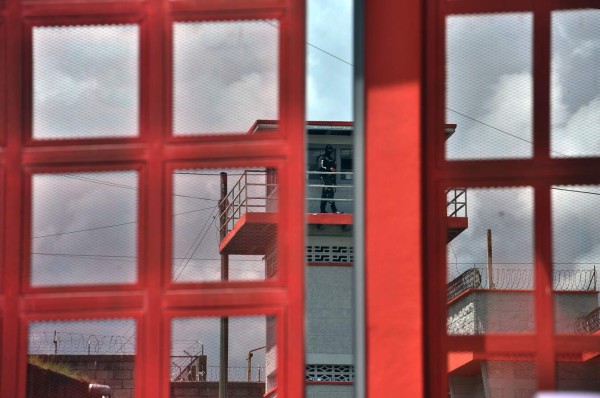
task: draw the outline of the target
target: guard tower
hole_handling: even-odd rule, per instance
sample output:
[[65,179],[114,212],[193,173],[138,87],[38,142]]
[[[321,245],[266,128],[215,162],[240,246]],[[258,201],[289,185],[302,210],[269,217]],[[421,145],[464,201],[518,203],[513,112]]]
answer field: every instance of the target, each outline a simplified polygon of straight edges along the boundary
[[[307,229],[305,259],[306,263],[306,327],[305,331],[307,396],[353,396],[354,370],[352,332],[353,327],[352,290],[354,185],[353,152],[352,134],[354,125],[350,122],[308,122],[306,128],[307,135],[306,208]],[[221,201],[221,239],[219,248],[222,255],[263,255],[265,259],[265,273],[267,278],[275,276],[278,270],[276,249],[277,223],[277,174],[275,170],[246,170],[240,178],[228,185]],[[322,171],[318,171],[317,162],[326,145],[333,145],[337,169],[332,173],[336,179],[334,200],[340,213],[320,213],[322,190],[327,187],[321,181]],[[449,242],[468,227],[466,189],[456,188],[447,191],[447,215],[445,222]],[[275,374],[275,328],[268,325],[267,338],[267,376],[266,397],[276,397],[277,393],[273,382]],[[255,134],[275,128],[277,121],[258,120],[249,130],[249,134]],[[448,139],[454,132],[457,125],[447,125],[444,132]],[[394,171],[386,171],[392,181]],[[398,198],[400,207],[403,198]]]

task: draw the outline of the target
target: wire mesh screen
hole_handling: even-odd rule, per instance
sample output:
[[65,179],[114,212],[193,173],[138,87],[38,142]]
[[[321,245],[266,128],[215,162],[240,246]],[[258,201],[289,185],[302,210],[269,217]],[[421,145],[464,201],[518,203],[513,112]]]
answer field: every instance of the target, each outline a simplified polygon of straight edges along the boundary
[[[447,270],[448,334],[517,333],[532,332],[534,327],[533,296],[534,281],[533,262],[533,190],[529,188],[497,188],[491,189],[467,188],[468,223],[459,224],[447,216]],[[593,274],[568,275],[560,273],[561,278],[573,277],[572,283],[561,282],[561,289],[573,290],[580,285],[588,285]]]
[[36,174],[32,178],[31,285],[42,286],[100,284],[119,284],[132,283],[137,280],[137,214],[138,180],[137,172],[129,171],[115,172]]
[[600,156],[600,140],[596,132],[596,127],[600,121],[600,58],[598,46],[600,39],[600,10],[586,9],[585,10],[557,11],[552,14],[552,65],[551,108],[552,120],[551,143],[552,157],[562,157]]
[[57,26],[33,28],[33,96],[32,135],[36,139],[130,137],[138,135],[139,69],[139,29],[137,25],[97,25],[95,26]]
[[206,318],[179,318],[172,321],[171,356],[170,368],[171,382],[171,397],[188,396],[211,391],[216,397],[219,388],[226,391],[225,396],[240,396],[262,398],[265,392],[276,386],[276,321],[275,317],[254,316],[250,317]]
[[172,274],[173,281],[263,280],[275,276],[278,268],[277,259],[277,172],[273,169],[234,169],[232,170],[179,170],[174,173],[173,214],[173,241]]
[[105,396],[134,398],[134,379],[136,335],[136,326],[134,320],[110,320],[55,321],[35,322],[28,324],[27,397],[62,397],[75,396],[80,397]]
[[522,158],[532,156],[532,16],[528,13],[513,13],[515,14],[455,15],[446,19],[446,55],[447,63],[446,122],[457,125],[456,132],[446,141],[446,159]]
[[[556,331],[560,333],[567,333],[580,332],[577,327],[578,320],[586,317],[599,307],[598,299],[596,270],[600,269],[600,217],[597,211],[597,206],[600,202],[600,186],[552,186],[552,197],[553,253],[553,269],[567,269],[574,273],[580,273],[584,270],[593,272],[594,276],[588,285],[588,289],[581,289],[580,293],[567,295],[555,290],[554,300],[555,306]],[[582,290],[591,290],[587,294]]]
[[279,23],[275,20],[252,20],[245,21],[192,23],[188,22],[174,23],[174,102],[173,127],[175,135],[246,133],[257,119],[278,119],[279,83],[278,75],[279,55]]

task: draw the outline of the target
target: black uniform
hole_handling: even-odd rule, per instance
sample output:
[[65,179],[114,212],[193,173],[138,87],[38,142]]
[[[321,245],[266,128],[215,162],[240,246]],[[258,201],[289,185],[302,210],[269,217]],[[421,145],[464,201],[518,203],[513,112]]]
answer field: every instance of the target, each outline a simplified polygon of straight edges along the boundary
[[330,144],[326,146],[325,154],[320,157],[319,162],[319,171],[326,172],[320,176],[321,184],[326,186],[322,187],[322,192],[321,196],[320,209],[320,213],[326,213],[326,205],[329,201],[332,213],[338,213],[335,202],[333,199],[335,194],[336,176],[337,175],[328,173],[336,171],[336,164],[333,153],[333,148]]

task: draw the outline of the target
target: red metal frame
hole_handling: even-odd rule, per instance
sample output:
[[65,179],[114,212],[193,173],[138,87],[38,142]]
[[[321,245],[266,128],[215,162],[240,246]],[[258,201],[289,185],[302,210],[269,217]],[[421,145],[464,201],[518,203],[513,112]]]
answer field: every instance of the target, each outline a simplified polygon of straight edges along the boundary
[[[423,69],[422,65],[424,40],[422,29],[423,2],[419,0],[383,0],[379,1],[364,1],[365,15],[365,77],[365,178],[365,215],[366,355],[366,394],[372,397],[389,396],[391,392],[401,392],[401,396],[424,397],[422,266],[423,262],[422,195],[422,164],[421,131]],[[388,172],[390,161],[394,164],[394,175],[392,181]],[[396,205],[399,197],[403,198],[402,206]],[[391,226],[402,226],[390,233]],[[436,132],[444,131],[443,122]]]
[[[168,397],[169,320],[174,316],[276,315],[278,320],[278,396],[302,396],[304,387],[303,334],[303,289],[304,222],[303,205],[304,171],[304,110],[305,7],[301,0],[241,0],[233,2],[222,0],[97,2],[66,0],[61,3],[7,0],[0,3],[0,165],[2,228],[0,278],[1,397],[24,398],[28,322],[35,320],[133,318],[137,323],[136,396],[151,397]],[[253,135],[173,137],[171,131],[171,81],[170,31],[172,22],[181,20],[250,19],[275,17],[280,21],[279,78],[279,128],[274,132]],[[169,257],[172,191],[172,171],[177,168],[243,167],[256,165],[274,167],[279,170],[279,253],[280,273],[274,281],[189,284],[170,284],[171,262]],[[139,170],[138,217],[138,282],[129,285],[41,288],[29,286],[28,252],[30,231],[31,173],[125,170]],[[36,140],[31,138],[31,31],[33,26],[124,23],[137,23],[140,27],[140,50],[139,136],[135,138]]]
[[[550,154],[550,15],[553,10],[598,7],[588,0],[570,2],[559,0],[548,1],[540,0],[518,1],[512,0],[500,2],[430,0],[428,4],[426,20],[428,38],[426,52],[427,57],[425,129],[425,174],[426,204],[425,223],[428,239],[425,252],[427,333],[430,337],[426,342],[425,351],[428,360],[426,371],[431,380],[427,385],[427,397],[447,397],[447,355],[452,352],[478,352],[484,356],[494,353],[528,353],[535,357],[538,389],[552,390],[556,388],[556,353],[561,352],[581,352],[597,350],[600,345],[597,335],[574,339],[554,334],[554,323],[552,277],[552,216],[550,189],[552,185],[568,183],[596,184],[600,182],[598,171],[600,159],[551,159]],[[446,258],[445,237],[437,228],[439,217],[446,215],[443,205],[445,189],[452,186],[471,187],[503,187],[526,186],[534,188],[535,272],[535,331],[531,334],[446,336]],[[450,14],[487,14],[500,12],[528,12],[534,15],[532,54],[534,75],[533,155],[531,159],[508,160],[446,161],[444,151],[444,139],[435,133],[445,122],[445,19]]]

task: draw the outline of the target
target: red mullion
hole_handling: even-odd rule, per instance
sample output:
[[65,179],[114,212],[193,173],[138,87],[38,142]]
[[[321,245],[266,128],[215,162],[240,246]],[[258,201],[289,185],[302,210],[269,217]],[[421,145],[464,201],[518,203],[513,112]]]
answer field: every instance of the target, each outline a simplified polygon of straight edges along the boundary
[[551,213],[551,198],[549,186],[543,183],[535,185],[535,211],[534,222],[535,228],[534,232],[535,238],[535,268],[534,272],[535,278],[535,305],[536,343],[537,385],[538,390],[553,390],[556,386],[555,354],[554,337],[554,323],[552,277],[552,236]]
[[586,9],[598,9],[598,0],[553,0],[553,10],[565,10]]
[[287,354],[298,349],[290,345],[286,334],[285,321],[287,314],[285,307],[276,305],[252,307],[245,307],[241,305],[235,305],[228,309],[195,309],[171,311],[166,311],[163,315],[161,333],[163,337],[161,341],[161,360],[160,364],[161,374],[160,378],[161,382],[160,393],[161,397],[170,397],[170,371],[169,366],[170,362],[171,334],[171,325],[173,320],[184,318],[206,318],[264,316],[267,317],[272,316],[276,318],[277,322],[277,336],[276,340],[277,348],[277,385],[278,389],[283,386],[285,391],[279,396],[285,397],[290,396],[285,389],[288,383],[286,382],[287,366],[289,366],[287,359]]
[[23,16],[27,17],[38,16],[51,16],[76,18],[85,15],[102,15],[106,19],[110,19],[114,16],[118,17],[119,15],[140,13],[144,5],[144,2],[124,1],[117,1],[113,2],[103,1],[93,3],[83,0],[81,2],[59,3],[48,3],[41,1],[35,3],[24,1],[22,6]]
[[[34,139],[32,130],[33,114],[33,31],[35,27],[99,25],[124,24],[133,24],[138,25],[140,33],[140,42],[142,42],[143,23],[145,18],[144,13],[136,12],[131,14],[77,15],[56,15],[43,17],[39,16],[23,18],[23,41],[22,45],[23,63],[23,74],[22,78],[23,90],[23,144],[31,147],[48,146],[101,145],[122,144],[143,142],[143,137],[140,133],[137,137],[88,138],[82,137],[71,139],[62,138],[49,140],[45,139]],[[140,114],[139,123],[139,131],[141,130],[144,118]],[[140,49],[140,58],[144,55]],[[143,65],[140,61],[140,70]],[[142,94],[138,93],[138,97]]]
[[278,365],[282,370],[277,385],[282,397],[303,397],[305,389],[304,327],[305,323],[304,290],[305,286],[304,265],[306,204],[305,199],[305,125],[306,7],[306,2],[301,0],[288,0],[289,6],[280,22],[279,87],[279,113],[281,133],[285,140],[287,155],[285,166],[282,170],[280,205],[281,231],[278,235],[279,245],[286,244],[279,255],[280,260],[285,266],[280,276],[286,285],[288,302],[287,315],[278,325],[279,333],[282,341],[280,346],[278,340],[278,354],[282,356]]
[[276,158],[283,159],[289,151],[289,145],[285,140],[279,139],[275,140],[250,141],[242,140],[231,140],[220,143],[216,142],[204,143],[194,143],[167,145],[164,148],[164,158],[169,161],[182,162],[188,161],[193,162],[201,158],[204,162],[213,161],[218,161],[226,159],[255,159]]
[[[268,141],[280,137],[281,126],[273,131],[252,134],[248,131],[213,134],[202,134],[176,135],[173,130],[174,88],[174,39],[173,28],[175,23],[182,22],[191,22],[204,23],[228,21],[234,22],[239,21],[249,21],[265,19],[275,19],[279,21],[279,40],[280,44],[278,61],[280,69],[284,56],[281,47],[283,33],[282,18],[285,13],[283,8],[264,9],[252,10],[236,8],[232,11],[214,10],[203,12],[193,9],[174,10],[170,18],[165,18],[165,24],[164,28],[165,34],[164,46],[165,50],[164,64],[165,76],[164,82],[165,136],[168,143],[192,143],[199,142],[203,143],[230,144],[235,142],[260,141]],[[279,77],[279,115],[282,111],[281,99],[283,91],[284,80],[280,72]],[[172,7],[178,3],[171,3]],[[254,126],[249,124],[248,129]]]
[[534,354],[537,340],[535,335],[531,334],[525,334],[521,335],[515,334],[507,334],[505,335],[497,334],[483,335],[460,335],[447,336],[447,348],[448,352],[464,352],[464,351],[485,353],[513,353],[517,354],[526,353]]
[[502,178],[509,180],[526,179],[533,179],[562,178],[570,176],[574,176],[589,179],[594,179],[597,174],[597,166],[600,162],[600,158],[561,158],[559,159],[536,160],[534,159],[519,159],[458,161],[450,161],[445,163],[446,166],[442,169],[437,170],[436,176],[440,178],[445,178],[458,179],[465,178],[480,179],[488,176],[495,179]]
[[[8,225],[6,222],[6,210],[5,206],[7,193],[7,180],[5,164],[4,165],[3,158],[0,162],[0,228],[4,231],[8,231]],[[8,280],[5,274],[6,270],[6,256],[3,254],[0,258],[0,298],[5,291],[4,281]],[[5,240],[0,238],[0,253],[5,254]],[[4,299],[0,306],[0,310],[4,311]],[[0,335],[0,337],[0,343],[2,340]],[[0,365],[1,363],[1,355],[0,357]]]
[[590,352],[600,352],[600,335],[596,334],[591,335],[579,335],[575,336],[569,335],[557,335],[555,338],[556,353]]
[[533,25],[533,65],[532,69],[533,75],[533,127],[534,159],[539,162],[547,160],[550,155],[550,133],[551,125],[550,116],[551,102],[550,98],[551,80],[551,5],[549,1],[538,1],[535,2],[535,9]]
[[[86,164],[65,166],[44,166],[26,167],[23,172],[22,210],[20,222],[22,226],[22,235],[20,259],[21,269],[21,290],[26,293],[66,293],[86,291],[86,292],[135,290],[141,288],[145,283],[144,274],[140,266],[145,260],[144,246],[146,229],[144,224],[145,220],[144,216],[146,208],[145,204],[147,195],[146,190],[147,172],[144,164],[137,162],[132,163],[95,165]],[[136,171],[138,175],[138,202],[137,215],[138,219],[137,232],[137,268],[138,282],[130,284],[110,284],[55,286],[34,287],[30,285],[31,275],[31,254],[32,200],[33,195],[32,188],[32,179],[34,174],[53,174],[87,172],[109,172],[111,171]]]
[[532,11],[537,0],[505,0],[500,2],[475,0],[477,1],[460,1],[438,0],[442,2],[448,15],[455,14],[477,14],[500,13],[525,12]]
[[439,225],[445,225],[446,209],[446,199],[445,190],[437,180],[431,178],[431,174],[427,177],[426,186],[427,190],[424,196],[426,202],[424,218],[425,226],[423,237],[424,244],[423,253],[425,266],[423,268],[425,311],[424,317],[426,321],[425,362],[427,378],[425,385],[425,396],[435,398],[447,396],[448,387],[447,374],[447,358],[450,342],[447,332],[446,257],[446,246],[447,232]]
[[22,164],[30,166],[43,165],[52,165],[65,166],[69,164],[84,164],[88,165],[99,164],[107,164],[143,162],[148,159],[148,153],[147,145],[143,144],[109,145],[93,145],[87,145],[71,146],[59,145],[55,147],[50,145],[44,147],[30,148],[25,149],[22,154]]
[[260,287],[249,288],[247,287],[235,288],[235,291],[226,291],[214,289],[181,289],[168,291],[163,295],[161,303],[162,308],[173,310],[186,310],[202,308],[215,310],[219,308],[227,308],[240,306],[249,307],[259,307],[273,305],[288,305],[289,303],[286,290],[281,288]]
[[75,312],[91,314],[100,311],[115,311],[131,309],[143,310],[146,302],[143,292],[139,291],[123,292],[105,292],[90,293],[86,292],[68,293],[64,294],[62,292],[55,294],[29,294],[24,296],[20,302],[20,308],[25,313],[35,313],[37,314],[59,312]]
[[162,282],[164,227],[162,222],[165,209],[163,198],[165,180],[163,171],[164,133],[164,60],[166,59],[163,28],[167,13],[167,2],[162,0],[151,0],[146,3],[147,18],[142,26],[140,67],[141,71],[141,111],[140,118],[143,136],[149,143],[148,154],[148,165],[147,194],[144,201],[145,211],[142,216],[146,229],[144,236],[145,261],[141,263],[140,272],[146,282],[146,291],[147,305],[145,309],[145,328],[140,328],[139,341],[145,348],[145,361],[138,366],[142,376],[138,379],[142,386],[135,395],[150,398],[160,396],[160,360],[162,356],[161,345],[161,328],[162,310],[161,305],[163,297]]
[[[282,222],[282,214],[286,211],[287,205],[284,201],[283,195],[279,195],[278,206],[278,213],[276,214],[278,259],[279,271],[276,278],[263,280],[239,281],[174,282],[171,275],[172,265],[173,237],[174,228],[173,221],[173,199],[174,175],[175,171],[196,170],[218,171],[220,169],[237,169],[244,170],[250,168],[275,168],[280,175],[285,175],[286,163],[279,159],[233,159],[229,160],[219,160],[188,162],[168,162],[165,166],[164,211],[164,237],[165,241],[163,261],[163,287],[167,289],[184,290],[197,288],[208,289],[231,289],[247,287],[281,286],[286,281],[287,271],[286,263],[282,258],[285,254],[287,246],[284,239],[286,226]],[[277,189],[281,191],[286,182],[281,179]],[[234,185],[236,181],[228,181],[228,189]],[[237,291],[230,291],[234,295]]]
[[140,344],[139,333],[144,327],[144,323],[143,312],[131,310],[118,312],[110,311],[99,311],[91,316],[90,312],[74,313],[64,313],[58,312],[40,315],[35,313],[31,314],[25,314],[20,316],[18,330],[19,328],[18,360],[14,362],[18,375],[17,392],[14,396],[18,398],[26,398],[27,372],[28,336],[29,323],[34,322],[89,321],[104,321],[126,319],[135,321],[136,329],[135,372],[134,374],[136,395],[140,395],[138,391],[143,387],[141,380],[142,373],[141,368],[144,362],[144,346]]
[[3,231],[8,231],[9,225],[11,233],[3,233],[4,253],[2,267],[4,303],[3,309],[1,363],[0,397],[17,397],[17,374],[19,329],[19,300],[20,288],[19,277],[20,273],[21,215],[22,208],[21,197],[22,180],[21,171],[22,92],[22,44],[21,5],[19,1],[13,0],[5,3],[5,18],[3,24],[5,40],[1,45],[5,54],[2,76],[4,80],[4,98],[12,99],[1,105],[6,110],[4,126],[6,130],[4,145],[6,145],[4,154],[5,164],[4,172],[6,176],[1,194],[3,199],[2,220]]
[[[5,83],[6,76],[5,72],[0,75],[0,147],[6,146],[6,139],[7,127],[5,118],[6,106],[6,95],[7,87]],[[6,71],[6,44],[5,23],[4,17],[0,14],[0,70]]]
[[291,2],[296,0],[238,0],[234,2],[227,0],[176,0],[170,2],[170,9],[175,12],[204,11],[213,12],[211,11],[222,12],[245,12],[257,10],[262,10],[272,8],[282,8],[286,6]]
[[424,112],[423,125],[426,133],[423,140],[425,149],[425,168],[428,182],[436,175],[436,171],[444,168],[445,158],[445,138],[444,129],[446,118],[445,111],[446,97],[446,20],[445,7],[449,2],[437,0],[429,0],[427,10],[427,23],[424,58],[426,73],[425,87],[426,93],[423,100],[426,105]]

